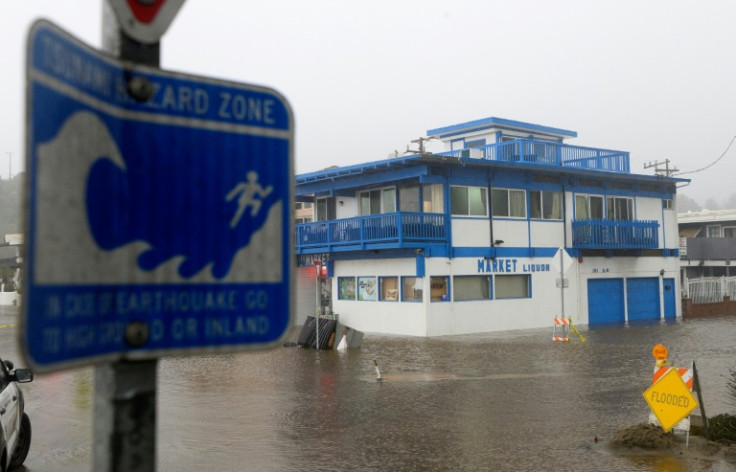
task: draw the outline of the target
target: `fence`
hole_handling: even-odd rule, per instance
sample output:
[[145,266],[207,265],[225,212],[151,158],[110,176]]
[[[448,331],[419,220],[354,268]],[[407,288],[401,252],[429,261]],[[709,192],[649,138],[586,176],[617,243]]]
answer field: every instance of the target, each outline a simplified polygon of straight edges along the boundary
[[691,300],[693,304],[716,303],[721,303],[726,295],[732,300],[736,300],[736,277],[708,277],[710,278],[689,279],[685,287],[686,291],[683,295]]

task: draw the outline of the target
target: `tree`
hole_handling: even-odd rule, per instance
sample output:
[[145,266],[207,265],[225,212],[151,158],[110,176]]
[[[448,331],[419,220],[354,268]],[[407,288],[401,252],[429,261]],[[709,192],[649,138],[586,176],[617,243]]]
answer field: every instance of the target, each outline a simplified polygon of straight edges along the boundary
[[683,213],[689,211],[700,211],[701,207],[695,200],[683,194],[677,194],[676,198],[677,206],[677,211]]
[[711,210],[716,210],[720,209],[720,205],[718,203],[715,199],[711,197],[706,200],[704,209]]

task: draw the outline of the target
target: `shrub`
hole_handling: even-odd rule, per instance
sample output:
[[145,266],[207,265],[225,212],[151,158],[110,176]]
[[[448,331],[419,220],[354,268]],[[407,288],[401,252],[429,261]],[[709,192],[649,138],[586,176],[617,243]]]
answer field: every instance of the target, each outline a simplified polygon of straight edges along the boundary
[[719,441],[736,442],[736,416],[728,414],[720,414],[708,419],[708,421],[710,440],[715,441]]

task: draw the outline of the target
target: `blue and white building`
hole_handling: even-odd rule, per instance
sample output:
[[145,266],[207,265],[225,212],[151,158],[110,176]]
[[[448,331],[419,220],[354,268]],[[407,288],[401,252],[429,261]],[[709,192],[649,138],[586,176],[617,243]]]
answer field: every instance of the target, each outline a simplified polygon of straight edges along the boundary
[[[679,243],[675,201],[676,185],[687,180],[631,173],[628,152],[570,145],[566,141],[578,135],[573,131],[493,117],[429,130],[417,154],[297,175],[297,200],[314,204],[314,222],[296,225],[295,244],[299,267],[300,296],[338,314],[342,323],[360,331],[420,336],[435,336],[552,326],[554,317],[570,317],[576,325],[681,317],[678,247]],[[315,260],[325,266],[320,297],[316,297]],[[430,153],[426,142],[442,148]]]

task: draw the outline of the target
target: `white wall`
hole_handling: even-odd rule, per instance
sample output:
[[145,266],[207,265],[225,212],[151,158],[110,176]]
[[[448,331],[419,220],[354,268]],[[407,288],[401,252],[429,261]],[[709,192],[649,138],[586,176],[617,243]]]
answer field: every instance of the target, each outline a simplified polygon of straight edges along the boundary
[[[336,203],[336,219],[352,218],[358,216],[359,216],[358,201],[355,197],[341,197],[335,197]],[[342,205],[339,203],[342,202]]]
[[351,261],[334,261],[333,294],[333,312],[338,314],[341,323],[354,329],[365,332],[387,332],[395,334],[418,336],[426,336],[425,304],[429,296],[428,278],[425,278],[424,302],[362,301],[350,301],[338,300],[338,278],[342,276],[400,276],[416,276],[416,261],[414,257],[404,259],[367,259]]
[[526,220],[517,221],[509,220],[493,220],[493,239],[504,241],[503,246],[508,247],[528,247],[529,243],[529,228]]
[[636,197],[635,202],[636,212],[635,216],[637,220],[654,220],[660,223],[658,230],[659,247],[664,249],[663,240],[664,228],[662,222],[662,198],[640,197]]
[[490,236],[490,221],[487,219],[477,219],[451,218],[452,228],[452,245],[456,247],[488,247],[491,245]]
[[564,240],[564,229],[563,222],[541,221],[531,221],[531,247],[559,247],[563,246]]

